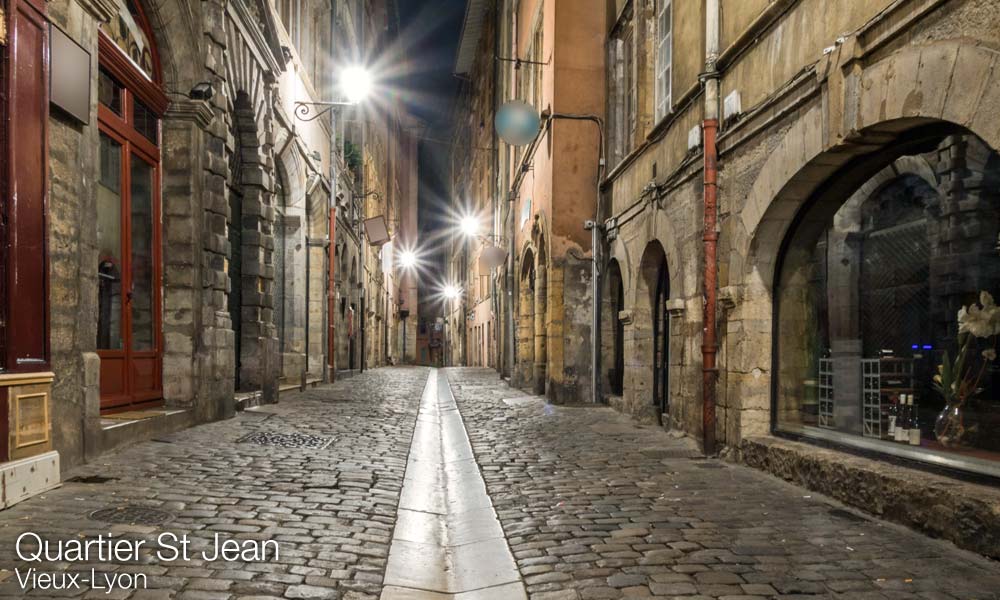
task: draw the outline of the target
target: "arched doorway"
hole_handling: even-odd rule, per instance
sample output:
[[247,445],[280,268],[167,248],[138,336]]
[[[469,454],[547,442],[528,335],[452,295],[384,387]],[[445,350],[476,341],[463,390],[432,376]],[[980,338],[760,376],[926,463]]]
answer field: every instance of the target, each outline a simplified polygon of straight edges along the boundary
[[97,352],[101,359],[101,410],[118,410],[162,401],[162,347],[161,280],[162,267],[160,191],[160,118],[167,105],[155,46],[145,14],[134,0],[126,0],[115,22],[103,25],[99,37],[98,115],[100,172],[97,183],[98,311]]
[[534,322],[536,273],[534,255],[530,249],[524,253],[521,262],[521,269],[519,287],[517,330],[517,371],[520,375],[518,383],[522,386],[533,387],[532,381],[535,358],[535,326]]
[[352,370],[358,368],[359,358],[357,354],[356,340],[358,335],[359,319],[358,311],[359,305],[357,297],[359,286],[357,268],[357,259],[352,257],[347,295],[348,299],[348,305],[346,310],[345,321],[346,336],[348,348],[348,368]]
[[243,212],[244,194],[242,185],[243,161],[243,148],[247,145],[241,124],[242,119],[238,111],[246,112],[251,110],[250,101],[246,94],[239,94],[235,99],[230,125],[230,131],[233,147],[229,153],[228,203],[229,207],[229,218],[227,222],[227,233],[230,246],[228,265],[229,291],[227,298],[227,306],[234,335],[234,390],[242,390],[243,340],[242,312],[243,300]]
[[276,229],[275,251],[277,255],[274,261],[275,272],[274,299],[274,320],[277,328],[278,344],[278,371],[280,379],[284,382],[289,378],[285,371],[286,365],[285,355],[293,349],[292,341],[287,338],[292,329],[289,324],[295,319],[294,308],[289,305],[289,300],[294,299],[293,284],[295,279],[294,260],[294,243],[289,244],[290,231],[289,206],[284,173],[279,167],[275,170],[274,195],[276,210]]
[[640,367],[638,386],[641,394],[648,394],[646,402],[650,403],[662,425],[669,423],[670,395],[670,326],[667,302],[670,296],[669,273],[664,250],[657,240],[647,245],[641,257],[634,312],[637,360]]
[[602,346],[601,350],[604,397],[613,396],[622,396],[624,379],[624,324],[619,317],[624,308],[624,290],[622,276],[618,260],[612,259],[608,264],[605,273],[602,301]]

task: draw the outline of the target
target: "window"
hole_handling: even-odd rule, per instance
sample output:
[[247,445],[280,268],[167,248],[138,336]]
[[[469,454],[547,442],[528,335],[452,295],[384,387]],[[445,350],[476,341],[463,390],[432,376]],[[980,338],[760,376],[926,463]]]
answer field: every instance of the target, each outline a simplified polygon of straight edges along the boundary
[[637,135],[638,107],[636,56],[636,29],[632,8],[625,9],[609,38],[608,47],[608,65],[607,72],[609,128],[608,143],[612,166],[622,160],[632,149]]
[[531,104],[540,110],[542,107],[543,96],[542,92],[543,80],[543,65],[538,63],[543,63],[543,48],[544,42],[543,38],[542,15],[541,10],[538,16],[533,35],[530,59],[536,64],[531,65]]
[[[786,247],[778,282],[776,429],[977,471],[1000,472],[1000,366],[995,359],[1000,309],[992,323],[976,318],[994,313],[993,301],[1000,298],[1000,250],[996,249],[1000,225],[1000,156],[974,135],[965,133],[931,141],[931,151],[899,157],[840,202],[820,198],[800,216]],[[954,399],[935,385],[951,371],[970,393]],[[953,186],[957,180],[978,182],[973,187]],[[958,369],[956,358],[966,357]]]
[[659,0],[657,6],[656,41],[656,120],[659,121],[671,111],[672,97],[671,69],[672,63],[672,0]]
[[298,50],[301,46],[302,13],[303,11],[302,0],[277,0],[279,16],[283,25],[288,33],[293,45]]

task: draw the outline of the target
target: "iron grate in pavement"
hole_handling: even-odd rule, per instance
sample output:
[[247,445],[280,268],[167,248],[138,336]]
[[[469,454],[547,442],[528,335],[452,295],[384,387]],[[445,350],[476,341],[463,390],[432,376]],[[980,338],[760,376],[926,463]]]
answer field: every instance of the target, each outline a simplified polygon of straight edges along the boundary
[[103,484],[108,482],[117,481],[118,478],[98,475],[91,475],[87,476],[78,476],[66,480],[66,483],[98,484]]
[[99,509],[90,513],[88,517],[92,520],[118,524],[161,525],[168,523],[174,519],[174,515],[167,511],[151,507],[132,505],[125,505]]
[[264,431],[258,431],[244,436],[238,439],[237,443],[249,443],[262,446],[276,446],[286,448],[299,448],[321,450],[332,444],[333,438],[300,433],[284,433]]

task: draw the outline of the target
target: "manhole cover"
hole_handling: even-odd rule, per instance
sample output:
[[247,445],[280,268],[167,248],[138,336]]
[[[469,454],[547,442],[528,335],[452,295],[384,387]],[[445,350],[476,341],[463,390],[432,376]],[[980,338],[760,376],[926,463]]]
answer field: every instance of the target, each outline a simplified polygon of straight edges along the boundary
[[90,519],[105,522],[120,524],[163,525],[173,520],[174,515],[170,512],[150,507],[127,505],[126,506],[110,507],[94,511],[89,515]]
[[247,435],[237,440],[240,443],[249,443],[264,446],[276,446],[288,448],[325,449],[333,440],[333,438],[316,436],[311,434],[266,432],[259,431]]

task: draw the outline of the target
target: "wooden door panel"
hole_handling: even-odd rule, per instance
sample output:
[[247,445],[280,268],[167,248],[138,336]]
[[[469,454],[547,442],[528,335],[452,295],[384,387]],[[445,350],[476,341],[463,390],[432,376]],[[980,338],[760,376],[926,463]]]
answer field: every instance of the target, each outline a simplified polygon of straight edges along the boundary
[[37,370],[48,365],[47,252],[46,194],[47,186],[48,51],[48,24],[43,11],[28,2],[11,2],[9,109],[11,117],[8,132],[11,143],[8,166],[10,170],[7,213],[8,282],[7,347],[8,368],[14,370]]
[[131,363],[132,387],[132,393],[137,397],[141,396],[147,399],[150,394],[160,394],[161,389],[160,380],[160,361],[158,357],[137,357],[133,356]]
[[117,357],[111,356],[101,356],[100,380],[101,400],[102,409],[105,407],[105,400],[122,396],[126,393],[126,359],[122,356]]

